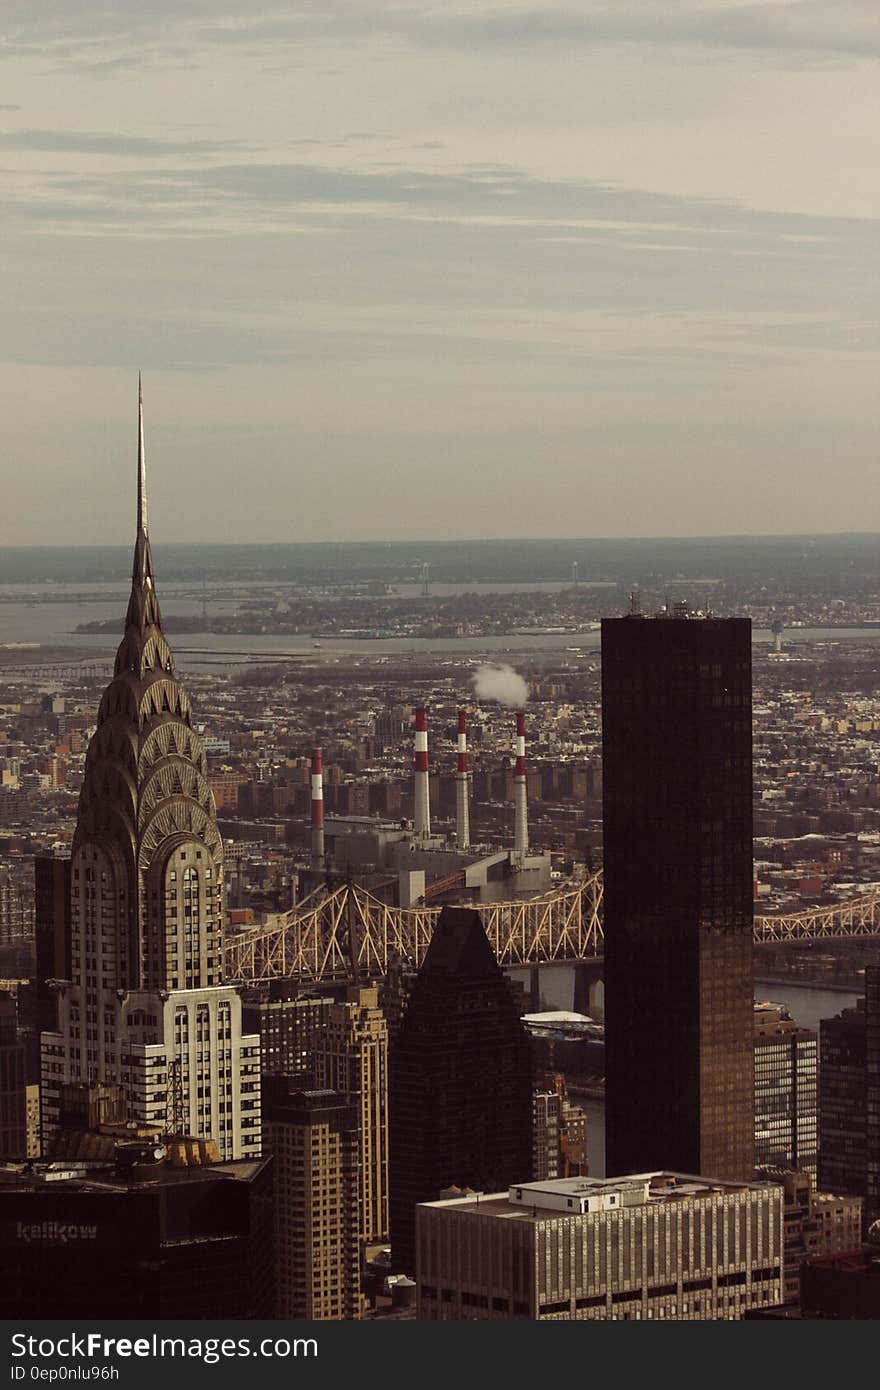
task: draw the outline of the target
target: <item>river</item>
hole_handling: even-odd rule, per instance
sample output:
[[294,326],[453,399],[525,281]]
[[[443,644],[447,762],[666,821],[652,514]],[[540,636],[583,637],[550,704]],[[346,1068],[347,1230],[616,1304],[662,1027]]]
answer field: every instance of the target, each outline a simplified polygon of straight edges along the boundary
[[[858,995],[850,991],[823,986],[815,988],[755,980],[755,999],[784,1003],[799,1026],[817,1030],[822,1019],[832,1017],[845,1008],[854,1006]],[[605,1113],[603,1100],[590,1097],[576,1097],[577,1101],[587,1112],[587,1144],[589,1171],[592,1176],[605,1176]],[[569,967],[545,967],[541,972],[542,1008],[572,1010],[574,974]]]
[[[402,656],[432,653],[461,656],[531,654],[569,650],[590,653],[599,649],[601,637],[598,629],[579,632],[453,638],[425,638],[403,637],[362,640],[304,635],[187,633],[170,634],[180,670],[186,671],[223,664],[223,656],[241,660],[315,657],[319,649],[324,660],[355,655],[367,661],[382,656]],[[22,660],[27,660],[27,645],[80,648],[104,655],[116,649],[116,635],[76,633],[77,624],[105,619],[117,620],[121,639],[126,599],[118,585],[87,585],[53,586],[51,602],[40,588],[40,602],[17,601],[23,586],[1,585],[0,594],[12,600],[0,602],[0,646],[22,646]],[[785,645],[819,641],[880,643],[880,628],[799,628],[785,631],[783,640]],[[166,616],[192,615],[201,604],[192,585],[169,586],[167,596],[159,595]],[[245,586],[229,584],[218,599],[215,584],[208,611],[216,616],[233,614],[238,606]],[[491,592],[563,589],[565,584],[534,584],[529,586],[505,585],[442,585],[448,592]],[[754,629],[755,644],[769,643],[773,638],[768,630]]]

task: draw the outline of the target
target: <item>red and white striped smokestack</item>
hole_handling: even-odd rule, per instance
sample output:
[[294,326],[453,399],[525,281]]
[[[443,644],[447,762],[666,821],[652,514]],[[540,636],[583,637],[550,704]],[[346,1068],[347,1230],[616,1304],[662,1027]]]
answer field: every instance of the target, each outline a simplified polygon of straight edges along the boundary
[[323,868],[325,851],[324,846],[324,812],[323,795],[322,752],[321,748],[315,748],[312,753],[311,764],[311,855],[313,868]]
[[459,710],[458,715],[458,742],[456,788],[456,843],[458,848],[463,850],[469,848],[469,794],[467,752],[466,715],[465,710]]
[[517,711],[516,718],[515,761],[514,787],[515,801],[514,853],[523,858],[528,852],[528,831],[525,744],[525,711]]
[[425,707],[417,707],[415,711],[414,806],[414,838],[425,839],[430,836],[430,810],[428,756],[427,711]]

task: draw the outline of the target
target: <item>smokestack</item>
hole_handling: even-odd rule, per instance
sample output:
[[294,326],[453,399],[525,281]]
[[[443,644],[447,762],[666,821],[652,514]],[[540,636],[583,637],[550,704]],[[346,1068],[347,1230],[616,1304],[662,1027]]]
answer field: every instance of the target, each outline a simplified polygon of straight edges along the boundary
[[417,707],[415,711],[414,807],[414,838],[421,840],[428,838],[431,832],[430,823],[427,716],[425,707]]
[[527,790],[526,785],[525,746],[525,713],[521,710],[516,713],[515,766],[514,784],[515,802],[514,853],[522,859],[528,852]]
[[466,715],[465,710],[459,710],[458,715],[458,755],[456,781],[456,844],[459,849],[466,850],[469,846],[469,796],[467,754]]
[[311,851],[312,867],[318,869],[323,867],[325,854],[324,841],[324,814],[322,764],[322,748],[315,748],[312,753],[311,764]]

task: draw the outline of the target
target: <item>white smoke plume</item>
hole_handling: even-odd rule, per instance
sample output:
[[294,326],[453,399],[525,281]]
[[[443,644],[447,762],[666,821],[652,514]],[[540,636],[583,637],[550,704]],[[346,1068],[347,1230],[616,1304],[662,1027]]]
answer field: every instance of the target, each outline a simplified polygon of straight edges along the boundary
[[493,700],[503,705],[516,708],[522,708],[528,700],[529,688],[525,680],[509,665],[484,665],[479,667],[472,677],[475,693],[479,700]]

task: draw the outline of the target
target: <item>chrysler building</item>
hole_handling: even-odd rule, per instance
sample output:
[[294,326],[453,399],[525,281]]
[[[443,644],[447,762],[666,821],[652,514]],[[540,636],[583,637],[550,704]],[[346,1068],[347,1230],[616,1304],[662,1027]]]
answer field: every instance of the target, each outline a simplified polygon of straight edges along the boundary
[[147,517],[142,395],[139,388],[137,519],[131,594],[112,679],[103,696],[87,754],[71,858],[71,981],[57,981],[57,1031],[42,1033],[42,1098],[44,1141],[49,1142],[64,1117],[68,1084],[118,1088],[128,1121],[215,1140],[224,1159],[258,1156],[261,1143],[259,1037],[241,1035],[241,998],[223,982],[223,852],[202,742],[193,727],[190,703],[175,674],[156,593]]

